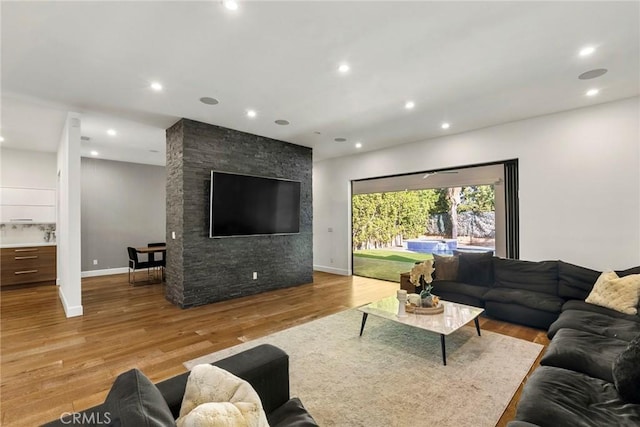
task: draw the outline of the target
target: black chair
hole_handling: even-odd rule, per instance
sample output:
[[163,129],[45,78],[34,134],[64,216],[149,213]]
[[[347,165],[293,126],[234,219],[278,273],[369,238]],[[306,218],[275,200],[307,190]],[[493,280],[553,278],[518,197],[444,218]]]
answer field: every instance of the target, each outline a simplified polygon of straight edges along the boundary
[[[162,276],[164,279],[164,270],[166,266],[166,250],[161,252],[161,259],[155,260],[155,253],[149,253],[149,262],[153,264],[153,267],[158,267],[162,269]],[[165,242],[160,243],[148,243],[147,247],[153,247],[166,246]]]
[[[127,247],[129,258],[129,283],[135,284],[135,271],[139,269],[147,269],[148,277],[149,280],[149,269],[153,266],[151,262],[147,261],[142,262],[138,260],[138,253],[135,248],[131,247]],[[133,281],[132,283],[131,276],[131,270],[133,270]]]
[[[163,250],[161,254],[162,258],[156,261],[160,262],[162,267],[166,267],[166,250]],[[148,243],[147,247],[157,247],[166,246],[166,243],[162,242],[164,243]],[[155,257],[155,253],[149,253],[149,262],[156,262]]]

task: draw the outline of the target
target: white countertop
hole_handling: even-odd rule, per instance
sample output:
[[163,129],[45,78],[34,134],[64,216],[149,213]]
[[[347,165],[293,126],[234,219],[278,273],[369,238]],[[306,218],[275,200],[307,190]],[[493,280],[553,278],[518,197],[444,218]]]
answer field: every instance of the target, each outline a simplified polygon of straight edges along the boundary
[[56,246],[56,242],[40,242],[38,243],[14,243],[0,244],[0,248],[14,248],[29,247],[50,246]]

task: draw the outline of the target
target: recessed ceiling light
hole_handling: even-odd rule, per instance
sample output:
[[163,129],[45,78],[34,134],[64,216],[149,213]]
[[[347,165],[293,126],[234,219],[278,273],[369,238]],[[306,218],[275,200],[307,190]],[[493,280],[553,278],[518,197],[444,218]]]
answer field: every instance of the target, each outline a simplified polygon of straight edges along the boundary
[[342,73],[346,73],[350,70],[350,66],[348,64],[344,63],[342,64],[340,64],[338,68],[338,71]]
[[5,138],[4,140],[4,137],[0,136],[0,142],[4,142]]
[[314,134],[319,135],[321,135],[321,132],[319,131],[314,131]]
[[579,53],[579,55],[583,57],[588,56],[594,53],[596,49],[592,46],[588,46],[583,48],[582,48]]
[[238,5],[237,1],[231,0],[226,0],[223,2],[225,7],[230,10],[237,10],[239,5]]
[[159,150],[151,149],[150,148],[149,152],[154,153],[159,153]]
[[598,89],[591,89],[586,92],[586,95],[591,97],[596,95],[600,92],[599,91]]
[[290,123],[289,121],[281,119],[277,120],[275,120],[275,122],[276,124],[286,126],[284,125],[289,125]]
[[405,109],[413,109],[415,107],[415,103],[412,101],[407,101],[405,104]]
[[107,134],[111,136],[115,136],[117,135],[117,131],[113,129],[109,129],[108,131],[107,129]]
[[200,98],[200,102],[201,102],[208,105],[215,105],[219,103],[220,102],[216,99],[211,97],[204,97]]
[[96,151],[94,150],[89,153],[93,156],[97,156],[99,153]]
[[596,78],[601,76],[605,74],[609,70],[605,69],[601,68],[602,69],[596,69],[590,70],[579,75],[578,78],[581,80],[586,80]]
[[444,129],[448,129],[450,128],[450,124],[446,122],[445,122],[441,124],[441,128]]
[[361,148],[362,147],[362,143],[358,142],[355,144],[356,149],[357,148]]
[[152,82],[150,86],[152,90],[157,91],[161,91],[163,88],[162,84],[161,84],[158,82]]
[[251,118],[257,117],[256,116],[257,114],[255,110],[247,110],[246,115]]
[[346,138],[342,137],[341,137],[334,138],[334,141],[337,142],[346,142],[347,140]]

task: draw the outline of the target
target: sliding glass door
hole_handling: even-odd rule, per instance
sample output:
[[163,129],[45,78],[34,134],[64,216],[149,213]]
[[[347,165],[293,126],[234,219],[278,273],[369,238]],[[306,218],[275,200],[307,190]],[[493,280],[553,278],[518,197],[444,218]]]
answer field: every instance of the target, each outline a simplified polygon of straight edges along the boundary
[[415,174],[370,179],[352,182],[352,257],[353,274],[398,282],[401,273],[409,271],[415,262],[432,258],[434,254],[447,255],[456,250],[471,252],[491,252],[499,256],[512,256],[517,246],[517,190],[517,160],[497,164],[473,166],[451,170],[431,171]]

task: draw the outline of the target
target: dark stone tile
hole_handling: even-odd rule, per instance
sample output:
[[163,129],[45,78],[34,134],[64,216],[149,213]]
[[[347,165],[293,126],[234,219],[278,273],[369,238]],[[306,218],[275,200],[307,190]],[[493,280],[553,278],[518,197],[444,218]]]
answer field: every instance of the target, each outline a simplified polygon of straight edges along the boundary
[[[183,119],[167,130],[167,282],[166,299],[182,307],[188,307],[313,282],[312,224],[313,218],[312,195],[312,149],[191,120]],[[301,198],[300,233],[293,235],[254,236],[209,239],[209,191],[211,170],[297,180],[301,182]],[[258,271],[258,280],[251,279],[253,271]],[[171,239],[171,231],[176,231],[176,239]]]

